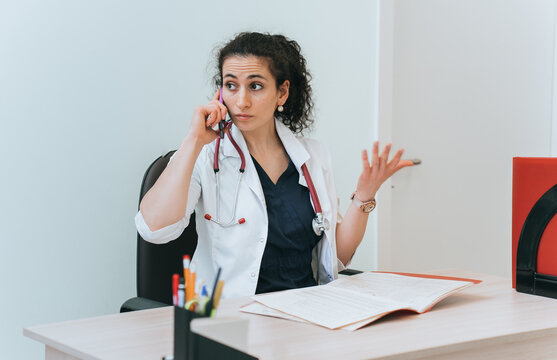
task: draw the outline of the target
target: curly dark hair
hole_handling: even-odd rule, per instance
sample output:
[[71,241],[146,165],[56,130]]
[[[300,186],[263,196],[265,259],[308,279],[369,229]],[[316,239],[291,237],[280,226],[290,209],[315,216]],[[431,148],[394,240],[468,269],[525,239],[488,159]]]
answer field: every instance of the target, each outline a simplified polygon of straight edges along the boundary
[[286,79],[290,81],[289,95],[282,112],[275,111],[275,116],[292,131],[296,133],[301,133],[313,124],[312,114],[313,104],[311,96],[312,92],[310,84],[311,76],[306,67],[306,61],[301,52],[301,47],[297,42],[282,35],[274,35],[255,32],[242,32],[237,35],[217,52],[217,73],[214,78],[215,85],[218,87],[222,86],[223,80],[222,67],[225,60],[233,56],[254,56],[264,58],[268,60],[270,72],[275,77],[277,90]]

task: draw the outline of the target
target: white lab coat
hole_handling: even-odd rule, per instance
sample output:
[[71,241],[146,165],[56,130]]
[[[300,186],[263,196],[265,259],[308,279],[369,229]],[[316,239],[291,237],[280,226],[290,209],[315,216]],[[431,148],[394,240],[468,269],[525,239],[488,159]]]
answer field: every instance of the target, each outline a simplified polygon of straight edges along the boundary
[[[261,261],[267,240],[268,220],[264,195],[257,172],[244,139],[237,127],[232,126],[230,132],[245,155],[246,166],[244,175],[239,187],[236,219],[245,218],[245,223],[228,227],[223,227],[204,218],[205,213],[216,216],[216,206],[220,206],[220,221],[228,221],[232,215],[233,205],[241,160],[239,154],[228,139],[221,141],[219,160],[220,205],[216,203],[216,191],[215,174],[213,170],[214,143],[204,146],[195,164],[189,191],[186,214],[179,222],[153,232],[146,224],[140,211],[136,216],[135,220],[138,231],[145,241],[160,244],[176,239],[188,224],[191,214],[195,209],[198,244],[192,260],[196,262],[198,280],[203,279],[210,284],[214,281],[218,267],[222,268],[221,279],[225,280],[222,297],[232,297],[253,295],[256,289]],[[330,155],[323,145],[314,140],[295,136],[281,121],[275,121],[277,132],[289,156],[299,172],[299,184],[308,187],[301,170],[302,164],[306,163],[318,195],[324,217],[332,225],[314,249],[312,264],[314,274],[319,284],[327,283],[337,278],[338,271],[343,270],[344,266],[337,258],[335,233],[338,217],[338,204],[332,170]]]

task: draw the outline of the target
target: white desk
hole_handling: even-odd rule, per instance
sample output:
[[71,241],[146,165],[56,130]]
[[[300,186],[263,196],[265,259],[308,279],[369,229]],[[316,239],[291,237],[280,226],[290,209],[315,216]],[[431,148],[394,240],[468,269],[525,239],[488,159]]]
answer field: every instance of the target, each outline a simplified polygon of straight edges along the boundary
[[[467,359],[475,358],[488,359],[557,359],[557,300],[536,296],[517,293],[511,287],[510,279],[451,270],[431,272],[436,274],[480,279],[485,282],[466,289],[440,302],[430,312],[419,315],[411,313],[395,313],[355,332],[329,330],[321,327],[279,319],[241,313],[237,309],[251,300],[246,298],[225,300],[221,304],[218,316],[239,316],[250,320],[248,335],[248,347],[250,354],[265,359]],[[162,355],[172,354],[173,334],[173,309],[169,307],[24,328],[24,335],[46,344],[46,359],[160,359]]]

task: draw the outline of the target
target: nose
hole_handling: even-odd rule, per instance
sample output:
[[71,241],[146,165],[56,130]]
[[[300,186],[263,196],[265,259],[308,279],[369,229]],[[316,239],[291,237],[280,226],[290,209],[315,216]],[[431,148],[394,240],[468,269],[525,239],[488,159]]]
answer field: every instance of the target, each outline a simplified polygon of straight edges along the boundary
[[237,100],[237,106],[242,110],[247,108],[251,105],[251,101],[249,95],[249,93],[246,88],[241,88],[238,93]]

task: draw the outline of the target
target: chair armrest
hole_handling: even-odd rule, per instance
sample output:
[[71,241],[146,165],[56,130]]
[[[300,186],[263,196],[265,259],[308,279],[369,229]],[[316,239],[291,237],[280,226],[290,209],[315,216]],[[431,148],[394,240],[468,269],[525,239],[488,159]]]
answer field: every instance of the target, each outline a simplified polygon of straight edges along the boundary
[[349,276],[355,275],[364,272],[362,271],[361,271],[353,269],[346,269],[344,270],[339,272],[340,275],[344,275]]
[[135,297],[129,299],[123,303],[120,309],[120,313],[132,311],[143,310],[162,307],[171,306],[168,304],[164,303],[153,300],[146,298],[139,297]]

